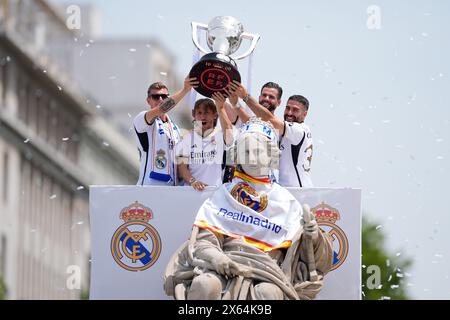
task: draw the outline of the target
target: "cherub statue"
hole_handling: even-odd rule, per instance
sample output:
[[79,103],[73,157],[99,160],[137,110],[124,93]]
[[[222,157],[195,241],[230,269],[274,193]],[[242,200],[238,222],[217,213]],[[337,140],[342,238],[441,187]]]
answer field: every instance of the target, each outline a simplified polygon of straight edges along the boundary
[[179,300],[190,299],[224,300],[235,299],[243,300],[313,299],[323,287],[324,275],[329,272],[332,266],[332,240],[326,232],[319,228],[307,205],[301,206],[291,193],[270,179],[271,170],[278,166],[279,151],[277,134],[271,124],[252,117],[239,131],[232,149],[229,153],[236,166],[234,177],[231,182],[223,184],[210,198],[205,201],[197,213],[190,239],[175,252],[166,268],[164,279],[165,293]]

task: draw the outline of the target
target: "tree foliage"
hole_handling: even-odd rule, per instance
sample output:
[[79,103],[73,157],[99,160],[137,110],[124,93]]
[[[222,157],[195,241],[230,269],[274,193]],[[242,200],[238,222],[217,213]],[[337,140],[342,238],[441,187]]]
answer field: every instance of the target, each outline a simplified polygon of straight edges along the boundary
[[6,286],[4,282],[2,277],[0,275],[0,300],[4,300],[6,299],[7,289],[6,291]]
[[377,228],[377,224],[368,222],[367,219],[363,219],[362,230],[362,285],[363,299],[373,300],[374,299],[408,299],[406,287],[407,277],[407,273],[412,263],[411,259],[402,255],[398,256],[389,252],[385,248],[385,236],[381,228]]

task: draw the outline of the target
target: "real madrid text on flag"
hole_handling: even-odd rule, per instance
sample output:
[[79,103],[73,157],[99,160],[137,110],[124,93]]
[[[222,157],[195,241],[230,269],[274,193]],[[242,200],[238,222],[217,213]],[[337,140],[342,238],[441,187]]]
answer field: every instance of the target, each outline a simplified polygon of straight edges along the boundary
[[[92,253],[90,299],[172,299],[164,294],[163,281],[164,271],[173,253],[188,239],[197,214],[207,199],[213,194],[213,189],[200,193],[189,187],[149,186],[91,186],[90,193],[91,247]],[[361,191],[356,189],[304,188],[287,188],[299,202],[308,204],[321,227],[333,237],[334,258],[332,271],[326,275],[324,287],[317,299],[361,299]],[[288,240],[289,236],[278,237],[281,232],[282,226],[286,227],[289,221],[264,219],[254,215],[267,205],[262,197],[257,198],[253,212],[237,211],[233,209],[232,214],[221,212],[222,223],[227,223],[234,219],[246,221],[252,219],[256,237],[260,242],[276,245]],[[269,238],[259,234],[261,230],[268,232]],[[244,197],[242,201],[255,201]],[[259,220],[259,228],[254,223]],[[251,219],[250,213],[255,216]]]

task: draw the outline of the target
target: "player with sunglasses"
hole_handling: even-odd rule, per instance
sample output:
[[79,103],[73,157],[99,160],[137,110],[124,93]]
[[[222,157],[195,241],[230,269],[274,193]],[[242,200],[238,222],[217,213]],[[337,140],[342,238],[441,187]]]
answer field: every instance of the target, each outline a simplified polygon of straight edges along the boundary
[[150,110],[140,112],[135,118],[133,122],[140,156],[140,168],[139,179],[136,185],[176,185],[177,174],[175,162],[176,150],[176,145],[180,140],[180,134],[178,126],[171,120],[167,113],[176,106],[191,89],[196,87],[199,82],[194,78],[185,77],[183,88],[172,96],[170,96],[167,86],[161,82],[156,82],[151,85],[147,92],[147,102],[150,107]]

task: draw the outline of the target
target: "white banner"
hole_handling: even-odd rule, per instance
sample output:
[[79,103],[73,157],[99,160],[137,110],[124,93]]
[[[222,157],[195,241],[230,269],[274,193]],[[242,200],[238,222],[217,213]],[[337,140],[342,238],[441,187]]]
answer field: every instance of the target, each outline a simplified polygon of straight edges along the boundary
[[[190,235],[192,225],[198,210],[202,204],[214,191],[197,192],[190,187],[140,186],[91,186],[90,194],[91,249],[92,253],[90,299],[173,299],[165,295],[163,287],[163,277],[164,271],[171,256]],[[332,235],[334,242],[334,270],[326,275],[324,287],[317,299],[361,299],[361,191],[357,189],[343,189],[313,188],[309,189],[289,188],[289,190],[300,202],[309,204],[322,228]]]

